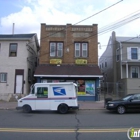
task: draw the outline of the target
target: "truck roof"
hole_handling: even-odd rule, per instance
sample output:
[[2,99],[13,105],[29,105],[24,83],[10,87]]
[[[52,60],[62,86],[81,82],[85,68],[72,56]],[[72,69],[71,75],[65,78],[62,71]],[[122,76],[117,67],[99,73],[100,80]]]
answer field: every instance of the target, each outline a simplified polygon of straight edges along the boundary
[[75,84],[73,85],[77,86],[77,84],[72,82],[59,82],[57,83],[36,83],[33,85],[64,85]]

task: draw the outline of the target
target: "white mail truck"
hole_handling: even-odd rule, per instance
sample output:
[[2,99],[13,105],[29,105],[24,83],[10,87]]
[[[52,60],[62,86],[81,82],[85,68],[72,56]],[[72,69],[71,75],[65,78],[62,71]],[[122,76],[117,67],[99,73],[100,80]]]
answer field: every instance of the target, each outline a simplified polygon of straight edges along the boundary
[[28,113],[32,111],[39,110],[52,110],[57,111],[62,114],[68,113],[67,112],[71,109],[77,109],[79,108],[77,98],[76,84],[72,82],[60,82],[58,83],[35,83],[32,87],[29,95],[26,96],[18,100],[18,104],[16,108],[17,110],[22,109],[23,111]]

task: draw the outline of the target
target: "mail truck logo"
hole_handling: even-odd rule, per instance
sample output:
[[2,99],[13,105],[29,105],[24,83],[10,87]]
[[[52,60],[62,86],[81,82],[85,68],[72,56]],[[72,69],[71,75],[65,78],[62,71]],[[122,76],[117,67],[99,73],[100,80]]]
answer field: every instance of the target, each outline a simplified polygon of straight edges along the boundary
[[64,88],[62,87],[53,87],[53,89],[54,95],[58,95],[58,96],[62,95],[66,95],[66,92]]

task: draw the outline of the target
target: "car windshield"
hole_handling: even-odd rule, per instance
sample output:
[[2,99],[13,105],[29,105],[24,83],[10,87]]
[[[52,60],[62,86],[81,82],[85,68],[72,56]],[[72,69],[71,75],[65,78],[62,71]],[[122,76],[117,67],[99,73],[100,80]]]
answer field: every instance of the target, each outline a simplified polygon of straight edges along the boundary
[[128,95],[123,98],[121,99],[125,101],[132,97],[134,95]]

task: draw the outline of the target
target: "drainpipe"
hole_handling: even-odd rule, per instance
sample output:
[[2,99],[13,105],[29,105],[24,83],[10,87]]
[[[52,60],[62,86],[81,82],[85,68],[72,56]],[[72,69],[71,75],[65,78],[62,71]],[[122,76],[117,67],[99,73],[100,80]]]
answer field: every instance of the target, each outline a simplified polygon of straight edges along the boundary
[[122,78],[122,43],[120,42],[119,41],[120,45],[120,62],[121,74],[121,80]]

